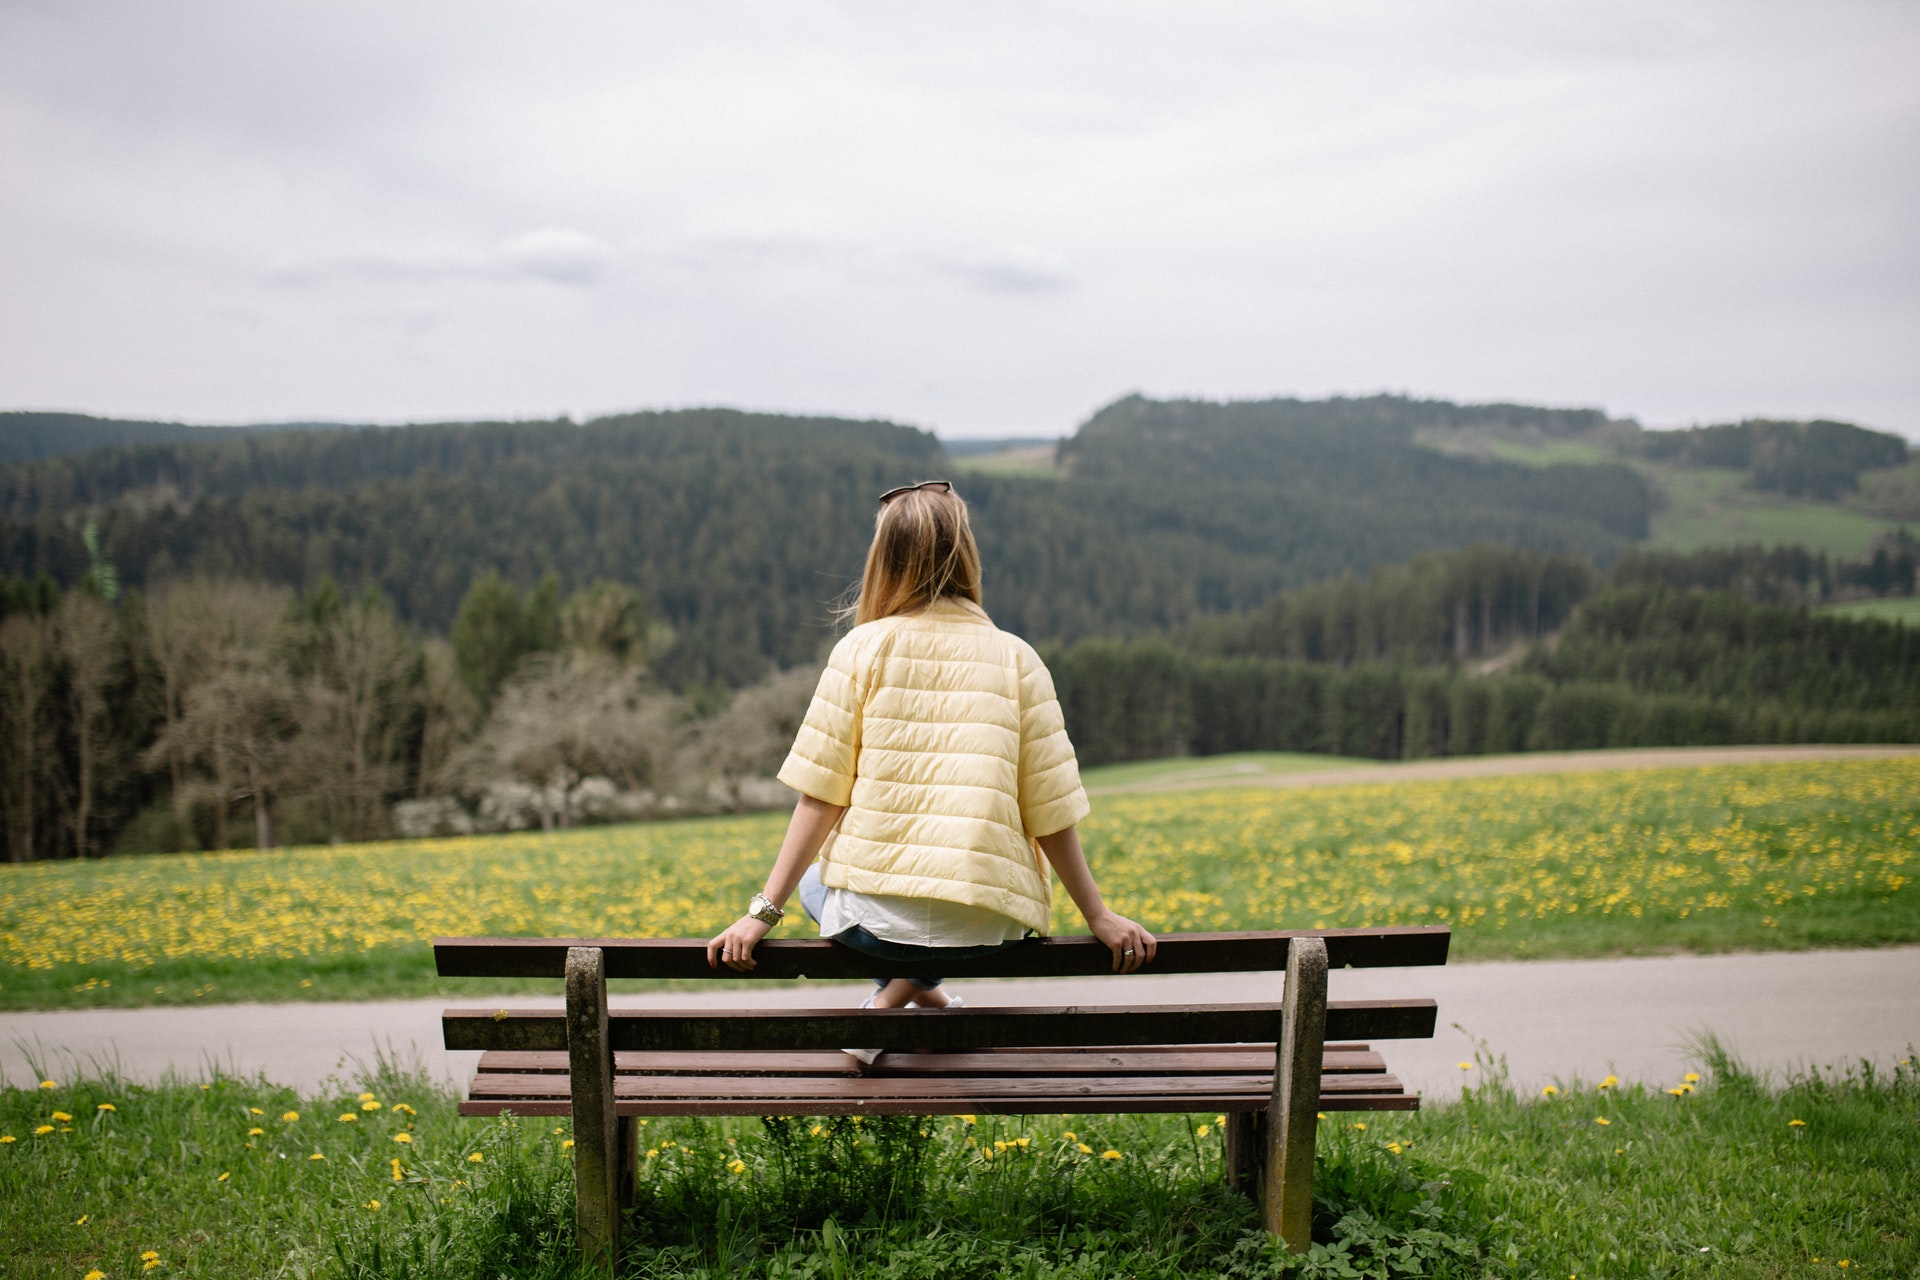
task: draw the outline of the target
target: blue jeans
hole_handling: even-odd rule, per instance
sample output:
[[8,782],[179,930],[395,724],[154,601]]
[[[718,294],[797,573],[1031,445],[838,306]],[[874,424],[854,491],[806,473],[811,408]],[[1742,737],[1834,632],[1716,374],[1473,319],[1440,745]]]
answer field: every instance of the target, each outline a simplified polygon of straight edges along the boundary
[[[1012,944],[1012,940],[1003,943],[969,947],[931,947],[900,943],[878,938],[861,925],[853,925],[830,939],[863,955],[882,960],[916,964],[968,959],[992,954]],[[803,908],[818,925],[828,892],[821,879],[818,865],[808,867],[798,887],[797,895]],[[933,990],[944,981],[941,977],[906,979],[920,990]],[[875,978],[876,986],[883,988],[892,980]]]

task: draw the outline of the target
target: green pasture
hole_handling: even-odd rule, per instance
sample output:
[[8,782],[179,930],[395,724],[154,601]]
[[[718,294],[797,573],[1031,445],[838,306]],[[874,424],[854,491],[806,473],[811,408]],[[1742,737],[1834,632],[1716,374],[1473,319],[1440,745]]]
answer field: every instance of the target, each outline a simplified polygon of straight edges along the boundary
[[1057,480],[1063,475],[1056,461],[1054,444],[1007,449],[991,453],[961,455],[951,460],[949,465],[956,472]]
[[[1101,794],[1082,833],[1109,901],[1159,932],[1444,923],[1455,931],[1455,958],[1582,956],[1887,944],[1920,941],[1920,758],[1783,764],[1751,764],[1281,789],[1250,787]],[[428,942],[435,935],[710,936],[738,914],[771,865],[786,819],[760,816],[320,848],[137,857],[0,867],[0,1007],[15,1009],[423,996],[473,987],[435,979]],[[1084,928],[1064,894],[1056,893],[1055,931]]]
[[1898,522],[1874,517],[1836,504],[1795,500],[1755,492],[1745,487],[1745,472],[1730,469],[1661,467],[1646,469],[1664,496],[1665,504],[1652,518],[1649,545],[1679,551],[1740,544],[1799,545],[1836,556],[1857,557],[1867,552],[1876,538],[1899,527]]
[[1244,779],[1360,768],[1383,768],[1382,762],[1374,759],[1305,753],[1275,752],[1248,752],[1199,757],[1137,761],[1094,767],[1082,771],[1083,783],[1094,796],[1116,791],[1165,786],[1202,786],[1212,783],[1239,785]]
[[[1696,1084],[1677,1079],[1670,1090],[1567,1080],[1547,1095],[1519,1098],[1484,1055],[1458,1101],[1409,1115],[1334,1114],[1321,1122],[1313,1252],[1287,1261],[1269,1245],[1250,1201],[1223,1188],[1220,1116],[655,1120],[647,1124],[625,1276],[861,1280],[1351,1277],[1910,1277],[1920,1272],[1920,1081],[1907,1063],[1775,1082],[1759,1081],[1707,1044]],[[569,1129],[565,1121],[459,1119],[445,1090],[388,1068],[303,1098],[261,1081],[220,1078],[145,1086],[106,1076],[11,1082],[0,1094],[0,1274],[20,1280],[287,1275],[318,1280],[556,1280],[586,1275],[573,1258]]]
[[1825,607],[1820,612],[1847,618],[1885,621],[1911,627],[1920,627],[1920,597],[1901,597],[1857,601]]

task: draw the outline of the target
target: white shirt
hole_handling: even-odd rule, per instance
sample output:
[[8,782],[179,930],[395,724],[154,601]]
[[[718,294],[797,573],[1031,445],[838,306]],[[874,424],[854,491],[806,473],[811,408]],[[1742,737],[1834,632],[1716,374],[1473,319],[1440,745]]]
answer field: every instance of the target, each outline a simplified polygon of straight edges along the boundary
[[832,937],[858,924],[879,939],[900,944],[931,947],[966,947],[989,946],[1024,937],[1026,926],[993,910],[932,898],[864,894],[846,889],[828,888],[822,910],[820,924],[821,936]]

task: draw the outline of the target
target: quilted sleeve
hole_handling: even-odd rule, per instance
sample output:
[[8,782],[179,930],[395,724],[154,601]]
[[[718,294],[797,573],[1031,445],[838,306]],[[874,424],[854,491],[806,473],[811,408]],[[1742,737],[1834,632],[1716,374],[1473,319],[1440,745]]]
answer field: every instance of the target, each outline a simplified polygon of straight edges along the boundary
[[835,645],[789,754],[776,777],[793,790],[824,802],[843,807],[849,805],[860,751],[866,656],[850,633]]
[[1018,799],[1026,835],[1035,838],[1054,834],[1080,822],[1092,808],[1079,777],[1076,755],[1066,732],[1064,718],[1049,671],[1029,645],[1020,643],[1020,673],[1021,731]]

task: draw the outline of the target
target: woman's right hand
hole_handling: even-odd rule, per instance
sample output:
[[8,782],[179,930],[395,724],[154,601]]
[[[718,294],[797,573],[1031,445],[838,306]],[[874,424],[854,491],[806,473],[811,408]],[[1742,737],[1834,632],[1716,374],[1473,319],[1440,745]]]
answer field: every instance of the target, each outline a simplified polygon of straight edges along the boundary
[[1134,921],[1109,911],[1089,923],[1090,930],[1097,938],[1108,946],[1113,955],[1113,972],[1127,974],[1136,972],[1154,957],[1157,947],[1154,936]]
[[707,943],[707,954],[710,968],[719,962],[738,972],[749,972],[756,966],[751,954],[757,943],[765,937],[773,926],[752,916],[743,916]]

